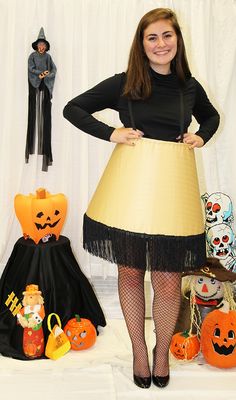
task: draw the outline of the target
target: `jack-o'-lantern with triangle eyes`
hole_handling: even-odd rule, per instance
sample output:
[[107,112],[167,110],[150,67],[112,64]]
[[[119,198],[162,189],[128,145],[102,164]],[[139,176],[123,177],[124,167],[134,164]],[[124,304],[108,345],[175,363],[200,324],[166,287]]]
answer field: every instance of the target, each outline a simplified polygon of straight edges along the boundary
[[97,336],[95,327],[94,326],[90,320],[84,318],[80,318],[79,314],[75,314],[75,318],[73,318],[69,320],[64,328],[64,331],[68,338],[71,344],[71,348],[78,351],[87,349],[94,345]]
[[64,194],[51,194],[43,188],[40,188],[36,191],[36,195],[30,194],[27,196],[20,194],[15,195],[15,209],[16,215],[21,225],[24,237],[27,238],[31,238],[37,245],[41,239],[48,235],[54,235],[58,241],[58,239],[65,220],[67,208],[67,200]]
[[210,312],[205,318],[202,325],[201,330],[201,347],[202,353],[207,362],[211,365],[220,368],[230,368],[236,366],[236,311],[227,309],[224,304],[224,308]]

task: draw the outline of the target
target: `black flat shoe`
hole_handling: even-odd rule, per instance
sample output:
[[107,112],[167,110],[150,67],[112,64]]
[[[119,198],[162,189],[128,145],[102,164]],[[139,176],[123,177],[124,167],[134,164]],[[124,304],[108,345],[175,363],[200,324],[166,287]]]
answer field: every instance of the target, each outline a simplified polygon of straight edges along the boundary
[[151,376],[149,377],[142,377],[134,375],[133,376],[133,380],[136,385],[141,388],[149,388],[151,384]]
[[160,388],[163,388],[167,386],[169,382],[169,375],[161,377],[162,376],[154,376],[153,374],[152,378],[153,384]]

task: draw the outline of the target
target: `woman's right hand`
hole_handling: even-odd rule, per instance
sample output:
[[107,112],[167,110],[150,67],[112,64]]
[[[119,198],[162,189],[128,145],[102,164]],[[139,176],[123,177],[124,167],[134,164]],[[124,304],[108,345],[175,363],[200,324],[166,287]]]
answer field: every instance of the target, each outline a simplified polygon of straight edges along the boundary
[[120,143],[127,144],[131,146],[134,146],[136,141],[136,139],[140,139],[143,135],[143,132],[129,128],[122,127],[120,128],[116,128],[112,133],[110,137],[110,141],[114,143]]

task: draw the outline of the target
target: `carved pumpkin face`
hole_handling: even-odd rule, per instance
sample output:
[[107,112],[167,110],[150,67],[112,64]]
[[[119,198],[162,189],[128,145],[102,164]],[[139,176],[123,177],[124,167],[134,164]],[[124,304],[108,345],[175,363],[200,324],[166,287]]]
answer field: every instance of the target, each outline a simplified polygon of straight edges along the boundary
[[87,349],[92,346],[93,346],[96,340],[96,330],[91,321],[87,319],[81,318],[77,315],[73,319],[69,320],[65,327],[64,326],[64,331],[68,338],[71,344],[71,348],[74,350],[82,350]]
[[232,311],[224,312],[219,309],[211,312],[206,316],[202,324],[201,333],[201,347],[203,355],[206,360],[210,365],[221,368],[230,368],[236,366],[236,311]]
[[171,352],[174,357],[180,360],[191,360],[198,355],[198,354],[200,350],[200,343],[198,338],[197,335],[189,335],[188,331],[184,331],[186,332],[179,332],[174,335],[173,335],[170,347]]
[[52,195],[44,189],[38,189],[35,195],[26,196],[19,194],[15,196],[15,210],[17,218],[18,218],[22,228],[24,237],[30,237],[37,244],[45,236],[50,234],[55,236],[58,241],[61,230],[65,220],[67,207],[67,202],[66,197],[62,194],[58,194]]
[[26,356],[34,358],[35,354],[36,356],[37,351],[37,347],[35,343],[31,342],[27,343],[27,341],[24,347],[24,352]]

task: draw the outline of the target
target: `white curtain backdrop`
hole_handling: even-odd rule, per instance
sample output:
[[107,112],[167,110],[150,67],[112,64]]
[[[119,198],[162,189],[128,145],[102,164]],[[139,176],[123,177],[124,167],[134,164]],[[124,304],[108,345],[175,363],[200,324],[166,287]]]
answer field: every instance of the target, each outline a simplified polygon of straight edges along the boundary
[[[2,269],[7,261],[17,239],[22,235],[19,223],[14,212],[14,197],[16,193],[30,194],[40,187],[45,187],[52,193],[62,192],[67,196],[69,205],[67,218],[62,233],[70,239],[74,253],[82,269],[89,278],[96,274],[105,277],[109,275],[116,276],[116,266],[90,256],[82,249],[82,219],[89,200],[113,148],[113,144],[91,137],[81,132],[68,123],[62,116],[62,110],[68,100],[107,77],[126,69],[129,51],[134,33],[138,22],[144,13],[156,7],[168,7],[174,9],[178,15],[186,45],[188,57],[193,75],[202,83],[212,102],[221,115],[221,126],[214,138],[201,150],[196,150],[199,172],[201,192],[223,191],[230,196],[236,208],[236,159],[235,155],[236,141],[236,0],[231,0],[0,0],[0,44],[1,48],[0,77],[0,100],[1,120],[0,143],[0,260]],[[44,27],[46,37],[51,46],[50,53],[57,67],[57,71],[52,103],[52,134],[53,164],[46,173],[41,171],[41,156],[31,155],[29,164],[25,164],[24,155],[27,125],[27,103],[28,99],[27,66],[28,55],[32,52],[31,43],[36,40],[41,26]],[[117,115],[108,109],[98,114],[99,118],[115,126],[120,126]]]

